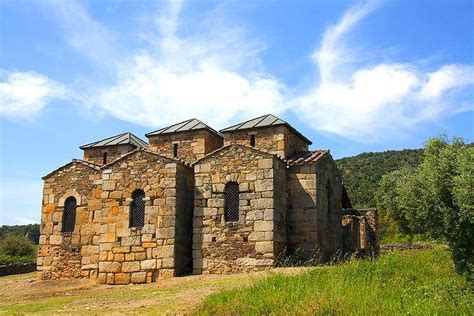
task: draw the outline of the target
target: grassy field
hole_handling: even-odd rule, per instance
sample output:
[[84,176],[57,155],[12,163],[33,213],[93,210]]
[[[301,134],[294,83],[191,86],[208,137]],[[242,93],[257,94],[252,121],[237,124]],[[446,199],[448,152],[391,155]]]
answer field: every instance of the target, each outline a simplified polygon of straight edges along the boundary
[[257,282],[250,287],[224,291],[207,297],[198,309],[198,314],[229,314],[250,315],[269,314],[284,315],[288,314],[361,315],[397,315],[401,314],[420,315],[473,315],[473,302],[474,298],[472,284],[453,272],[449,252],[440,247],[430,250],[395,252],[386,253],[376,260],[358,260],[335,266],[328,266],[315,268],[308,272],[294,276],[276,275]]
[[148,315],[167,314],[284,314],[411,314],[419,315],[443,314],[471,315],[473,297],[472,286],[464,278],[453,273],[449,253],[444,249],[439,247],[431,250],[392,252],[383,255],[377,260],[356,260],[340,265],[309,268],[281,268],[249,274],[221,275],[203,275],[180,277],[149,284],[115,286],[101,285],[89,280],[79,280],[35,281],[35,273],[0,277],[0,314],[144,314]]
[[149,284],[133,285],[118,285],[112,286],[96,284],[94,281],[77,279],[73,280],[36,281],[36,273],[0,277],[0,315],[31,314],[49,315],[54,314],[127,314],[155,315],[170,314],[190,314],[195,308],[207,295],[240,286],[248,286],[275,273],[295,274],[305,272],[308,268],[286,268],[247,274],[221,275],[200,275],[175,278]]

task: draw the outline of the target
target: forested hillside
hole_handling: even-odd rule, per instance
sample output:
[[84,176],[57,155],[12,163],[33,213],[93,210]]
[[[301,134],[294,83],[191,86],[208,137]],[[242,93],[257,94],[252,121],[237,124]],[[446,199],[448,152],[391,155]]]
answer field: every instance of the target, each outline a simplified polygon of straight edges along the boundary
[[4,237],[12,235],[13,236],[27,237],[32,241],[37,244],[38,242],[40,233],[39,232],[40,228],[40,224],[30,224],[26,225],[18,225],[10,226],[6,225],[0,226],[0,239],[4,238]]
[[404,166],[416,166],[422,161],[422,149],[407,149],[398,151],[388,151],[376,153],[363,153],[353,157],[348,157],[336,160],[338,166],[342,173],[345,185],[351,199],[352,206],[357,208],[374,207],[376,206],[374,195],[377,189],[378,183],[383,175],[398,169]]

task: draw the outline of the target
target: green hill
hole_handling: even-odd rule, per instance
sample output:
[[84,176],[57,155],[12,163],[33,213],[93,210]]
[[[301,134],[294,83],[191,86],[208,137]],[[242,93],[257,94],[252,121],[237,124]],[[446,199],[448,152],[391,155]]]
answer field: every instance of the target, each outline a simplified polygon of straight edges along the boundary
[[374,196],[378,183],[383,175],[405,166],[416,166],[421,162],[423,149],[405,149],[397,151],[389,151],[374,153],[363,153],[356,156],[343,158],[335,161],[341,171],[345,185],[351,200],[352,206],[358,208],[375,207],[375,201]]

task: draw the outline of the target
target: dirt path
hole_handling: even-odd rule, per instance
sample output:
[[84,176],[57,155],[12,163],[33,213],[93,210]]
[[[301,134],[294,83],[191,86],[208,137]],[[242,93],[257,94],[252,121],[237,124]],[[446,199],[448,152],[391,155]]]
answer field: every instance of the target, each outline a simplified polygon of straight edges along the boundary
[[185,314],[190,312],[208,295],[226,289],[249,285],[257,280],[275,273],[297,274],[309,268],[280,268],[266,271],[247,274],[223,275],[204,275],[180,277],[161,281],[152,284],[115,286],[99,285],[92,281],[84,280],[36,281],[34,273],[12,276],[0,277],[0,314],[23,314],[27,313],[44,314],[58,313],[75,314],[79,313],[90,314],[139,314]]

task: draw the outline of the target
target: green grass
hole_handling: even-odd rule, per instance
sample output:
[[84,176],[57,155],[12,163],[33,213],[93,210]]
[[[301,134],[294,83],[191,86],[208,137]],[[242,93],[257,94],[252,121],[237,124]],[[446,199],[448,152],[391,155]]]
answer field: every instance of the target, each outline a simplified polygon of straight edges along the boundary
[[26,256],[12,256],[1,254],[0,255],[0,265],[9,264],[14,264],[31,263],[35,263],[36,261],[36,255]]
[[363,315],[384,314],[394,315],[403,314],[428,315],[473,315],[473,284],[453,272],[449,252],[440,247],[431,250],[394,252],[385,254],[375,260],[355,260],[340,265],[318,267],[304,274],[293,276],[277,275],[257,282],[251,287],[226,291],[207,297],[198,310],[198,314],[232,314],[247,315],[274,314],[278,315],[295,314]]

